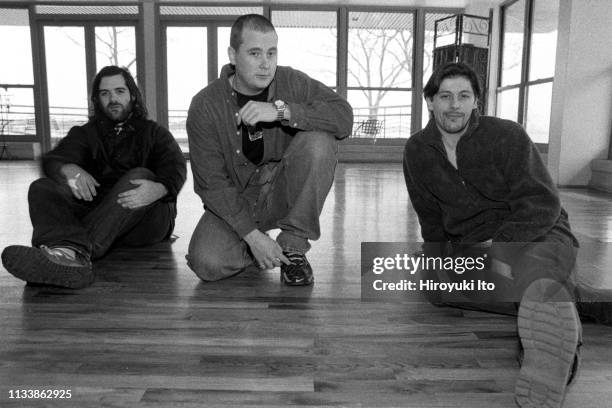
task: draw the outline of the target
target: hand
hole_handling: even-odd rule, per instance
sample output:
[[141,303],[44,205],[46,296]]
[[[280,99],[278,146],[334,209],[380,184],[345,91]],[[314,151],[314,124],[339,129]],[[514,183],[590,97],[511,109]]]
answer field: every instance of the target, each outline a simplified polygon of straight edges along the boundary
[[498,259],[494,258],[491,258],[491,265],[490,269],[492,272],[502,276],[509,279],[513,279],[512,270],[511,266]]
[[271,269],[279,266],[283,263],[287,265],[291,263],[284,255],[280,246],[277,242],[259,230],[255,229],[245,236],[244,239],[249,246],[258,264],[261,269]]
[[97,194],[96,187],[101,186],[90,174],[81,167],[75,164],[66,164],[61,167],[60,172],[66,177],[67,183],[70,188],[72,193],[75,198],[87,201],[92,201]]
[[118,194],[118,198],[117,203],[124,208],[131,209],[137,209],[148,205],[158,200],[167,194],[167,189],[163,184],[145,179],[135,179],[130,181],[131,183],[139,187]]
[[250,101],[241,108],[236,118],[238,126],[242,122],[249,126],[254,126],[260,122],[275,122],[277,118],[278,114],[276,109],[272,103],[268,102]]

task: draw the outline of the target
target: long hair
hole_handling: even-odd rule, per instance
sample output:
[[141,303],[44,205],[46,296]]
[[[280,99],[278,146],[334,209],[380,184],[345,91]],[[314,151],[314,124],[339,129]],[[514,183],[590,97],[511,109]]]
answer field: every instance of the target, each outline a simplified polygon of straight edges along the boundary
[[464,77],[470,81],[472,89],[476,99],[480,100],[481,94],[481,86],[476,72],[469,66],[463,63],[447,63],[436,70],[432,75],[425,86],[423,91],[425,99],[432,99],[438,91],[440,86],[444,79],[452,77]]
[[230,37],[230,46],[237,51],[242,42],[242,33],[245,28],[253,30],[262,33],[275,32],[275,29],[272,23],[264,16],[257,14],[248,14],[240,16],[236,19],[231,28]]
[[93,81],[92,85],[91,96],[90,96],[93,108],[93,114],[91,114],[89,118],[90,120],[105,116],[98,97],[100,83],[103,77],[122,75],[124,79],[131,96],[132,101],[132,117],[142,119],[146,119],[148,114],[142,95],[136,84],[134,79],[128,69],[116,66],[106,66],[99,71]]

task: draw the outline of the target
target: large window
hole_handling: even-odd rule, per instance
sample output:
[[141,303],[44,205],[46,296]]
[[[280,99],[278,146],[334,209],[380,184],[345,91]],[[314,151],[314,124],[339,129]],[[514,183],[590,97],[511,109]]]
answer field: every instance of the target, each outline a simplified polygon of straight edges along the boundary
[[0,142],[2,146],[2,157],[11,155],[6,151],[5,142],[10,140],[17,141],[31,141],[36,140],[36,128],[34,98],[34,86],[30,31],[29,24],[29,14],[27,9],[0,8],[0,39],[0,55],[4,57],[0,65]]
[[555,63],[557,35],[557,24],[559,3],[555,0],[517,0],[502,6],[502,43],[499,81],[497,92],[497,116],[517,121],[523,125],[534,142],[546,144],[549,138],[550,114]]
[[349,12],[348,46],[348,99],[354,110],[354,124],[353,137],[407,138],[411,133],[412,99],[413,33],[413,13]]
[[160,64],[163,82],[160,90],[163,97],[158,98],[158,120],[168,128],[177,140],[184,153],[189,151],[186,128],[186,118],[191,101],[194,95],[218,77],[223,66],[229,63],[228,51],[230,36],[230,25],[241,14],[263,14],[263,6],[181,6],[168,4],[159,6],[162,48]]
[[271,14],[272,22],[275,26],[279,38],[278,43],[278,64],[291,66],[300,70],[330,87],[336,88],[337,37],[337,13],[333,11],[313,11],[273,10]]

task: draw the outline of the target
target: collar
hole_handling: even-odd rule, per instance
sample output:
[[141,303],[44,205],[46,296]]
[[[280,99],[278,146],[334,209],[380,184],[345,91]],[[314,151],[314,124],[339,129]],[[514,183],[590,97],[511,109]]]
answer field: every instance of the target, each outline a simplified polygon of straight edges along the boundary
[[[231,95],[235,98],[237,97],[236,91],[232,88],[229,79],[232,75],[235,75],[235,66],[231,64],[226,64],[221,68],[220,78],[223,82],[223,86],[226,92]],[[274,77],[269,86],[268,95],[267,101],[271,102],[275,100],[276,90],[276,75],[277,77],[279,67],[277,65],[277,69]]]
[[113,132],[117,134],[125,132],[133,132],[142,127],[144,119],[134,118],[131,113],[126,120],[122,122],[115,122],[109,119],[105,115],[100,115],[101,117],[97,118],[96,123],[98,127],[103,135]]

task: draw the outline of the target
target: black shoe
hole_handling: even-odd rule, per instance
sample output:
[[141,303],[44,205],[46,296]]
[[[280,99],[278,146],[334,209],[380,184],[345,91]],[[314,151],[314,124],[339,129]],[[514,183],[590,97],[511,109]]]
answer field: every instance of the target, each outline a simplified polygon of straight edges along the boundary
[[44,246],[37,248],[25,246],[8,246],[2,253],[2,262],[9,273],[20,279],[30,283],[51,285],[77,289],[89,286],[94,280],[93,268],[90,260],[76,251],[76,255],[72,255],[71,251],[59,247],[51,248]]
[[283,283],[290,286],[305,286],[313,284],[314,280],[313,272],[311,266],[303,253],[291,252],[284,252],[284,255],[293,263],[288,265],[284,264],[281,265],[281,273],[280,278]]
[[561,407],[565,396],[567,385],[576,373],[578,366],[577,351],[580,344],[581,328],[579,317],[570,294],[561,284],[549,279],[540,279],[533,282],[526,290],[521,301],[518,314],[518,326],[520,339],[524,350],[524,356],[515,390],[515,400],[520,407]]

